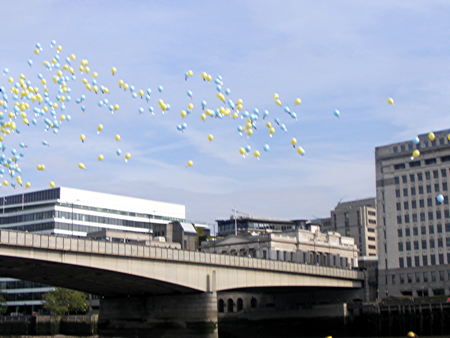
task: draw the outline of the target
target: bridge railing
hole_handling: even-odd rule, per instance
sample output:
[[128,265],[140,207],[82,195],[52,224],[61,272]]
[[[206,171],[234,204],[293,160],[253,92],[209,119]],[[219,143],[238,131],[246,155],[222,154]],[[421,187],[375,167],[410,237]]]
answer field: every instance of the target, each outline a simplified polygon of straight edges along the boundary
[[201,252],[148,246],[135,244],[98,241],[87,239],[53,236],[55,235],[37,234],[17,231],[5,230],[0,230],[0,246],[14,246],[27,247],[36,249],[55,250],[66,252],[82,253],[100,255],[111,255],[121,257],[131,257],[156,260],[187,262],[191,264],[203,264],[225,266],[237,268],[245,268],[284,272],[298,274],[304,274],[325,276],[341,279],[360,280],[364,279],[363,273],[359,271],[333,267],[319,266],[283,261],[268,260]]

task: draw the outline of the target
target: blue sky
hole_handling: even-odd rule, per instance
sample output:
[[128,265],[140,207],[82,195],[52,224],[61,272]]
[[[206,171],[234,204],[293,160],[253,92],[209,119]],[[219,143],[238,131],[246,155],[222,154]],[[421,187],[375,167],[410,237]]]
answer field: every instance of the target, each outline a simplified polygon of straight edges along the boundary
[[[72,102],[67,103],[65,114],[72,115],[72,121],[63,124],[58,135],[44,131],[43,122],[34,127],[20,126],[21,134],[7,137],[7,152],[24,141],[28,146],[21,164],[23,179],[32,181],[33,189],[46,188],[51,180],[60,185],[186,204],[188,219],[209,223],[230,215],[232,207],[254,216],[289,218],[312,218],[326,216],[339,201],[375,196],[374,151],[375,146],[413,138],[416,134],[450,127],[449,41],[450,3],[446,1],[157,1],[9,1],[2,4],[0,68],[8,67],[12,76],[23,73],[35,83],[38,72],[50,77],[40,63],[55,54],[49,43],[54,40],[63,46],[62,57],[75,53],[78,59],[87,58],[91,67],[100,74],[98,80],[112,90],[108,98],[122,108],[114,115],[96,105],[100,98],[88,92],[79,84],[81,76],[72,84]],[[288,134],[279,130],[270,138],[263,123],[258,120],[258,130],[252,138],[241,137],[235,129],[243,120],[217,119],[200,120],[200,100],[205,99],[211,107],[219,107],[214,85],[202,82],[199,76],[202,71],[223,76],[224,88],[231,88],[231,99],[244,98],[245,109],[269,110],[271,119],[278,117],[287,125]],[[171,110],[164,115],[156,108],[156,115],[138,113],[138,109],[149,105],[120,90],[117,85],[119,78],[139,89],[153,89],[151,106],[157,107],[156,100],[160,97],[171,104]],[[275,104],[272,95],[276,92],[299,115],[295,122]],[[183,121],[178,113],[190,102],[186,90],[193,90],[195,109],[191,116]],[[239,155],[239,148],[248,145],[264,154],[259,161],[251,155],[244,159]],[[295,136],[306,152],[305,156],[297,155],[288,141]],[[83,114],[74,100],[83,93],[87,96],[87,111]],[[117,148],[134,156],[128,163],[114,154]],[[45,50],[37,57],[33,54],[34,44],[40,42]],[[191,68],[196,73],[192,79],[184,82],[184,73]],[[182,122],[189,124],[187,130],[181,134],[175,127]],[[46,163],[46,172],[38,172],[35,168],[38,163]],[[95,131],[100,122],[106,129],[98,136]],[[105,154],[105,161],[100,163],[95,159],[99,153]],[[304,103],[294,107],[293,100],[299,96]],[[81,133],[88,135],[84,145],[78,140]],[[271,151],[264,153],[261,146],[270,143]],[[112,78],[110,71],[111,66],[117,67],[118,73]],[[341,111],[341,119],[332,116],[335,108]],[[123,137],[119,144],[113,140],[117,132]],[[86,164],[87,170],[77,169],[78,161]],[[6,77],[0,76],[0,86],[7,86]],[[14,189],[2,187],[3,194],[13,193]],[[395,98],[395,105],[386,104],[387,97]],[[185,168],[188,160],[194,160],[194,167]],[[213,143],[206,140],[209,133],[215,136]],[[40,144],[44,139],[51,143],[48,148]],[[158,85],[164,85],[163,93],[157,94]],[[33,68],[26,65],[29,58],[34,60]]]

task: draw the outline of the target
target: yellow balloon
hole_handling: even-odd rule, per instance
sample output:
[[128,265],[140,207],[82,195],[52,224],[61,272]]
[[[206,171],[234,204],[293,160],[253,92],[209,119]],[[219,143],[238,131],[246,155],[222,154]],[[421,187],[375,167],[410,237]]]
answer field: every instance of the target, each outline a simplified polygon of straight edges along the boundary
[[97,78],[98,77],[98,73],[97,72],[93,72],[92,76],[93,78]]
[[272,135],[275,133],[275,128],[271,127],[270,129],[269,127],[269,134]]
[[275,93],[274,92],[273,97],[275,100],[278,99],[279,99],[279,94],[277,93]]
[[276,104],[281,106],[282,104],[281,100],[280,99],[276,99],[275,102]]
[[121,139],[121,136],[118,134],[115,135],[115,140],[118,141],[122,140]]
[[131,158],[131,153],[126,153],[125,155],[125,159],[128,160]]
[[70,58],[72,61],[76,59],[76,55],[75,54],[71,54],[70,57]]
[[144,92],[141,88],[138,92],[139,96],[142,98],[144,96]]
[[31,183],[30,182],[26,182],[25,185],[26,189],[27,188],[31,187]]
[[411,338],[415,338],[416,336],[416,335],[413,331],[409,331],[407,335],[407,337]]
[[248,129],[247,131],[247,135],[250,136],[254,135],[253,134],[253,129]]
[[302,102],[303,101],[299,98],[297,98],[296,97],[295,102],[296,105],[300,105]]
[[300,155],[304,155],[305,152],[303,148],[299,146],[298,148],[297,146],[297,153]]
[[208,140],[211,141],[215,140],[214,139],[214,136],[211,134],[208,135]]
[[432,132],[428,133],[428,136],[427,136],[430,141],[434,141],[435,139],[435,134]]
[[447,136],[448,141],[450,141],[450,132]]
[[113,107],[114,111],[117,111],[119,109],[119,105],[117,104],[116,103]]
[[252,154],[257,158],[259,158],[261,155],[259,151],[257,150]]
[[99,161],[103,161],[104,160],[104,156],[105,155],[101,154],[100,155],[99,154],[97,158],[98,160]]
[[111,70],[112,75],[115,75],[117,72],[117,68],[116,67],[112,67]]
[[79,164],[78,162],[78,168],[81,169],[86,169],[85,164],[80,162]]
[[420,151],[417,149],[412,152],[412,157],[415,158],[419,157],[420,155]]
[[180,113],[180,116],[183,118],[187,116],[187,112],[184,110],[183,109]]
[[103,124],[99,124],[97,128],[97,131],[100,132],[104,129],[104,128]]
[[187,105],[187,106],[189,110],[193,110],[194,108],[194,104],[190,103]]
[[204,122],[207,118],[206,114],[201,114],[200,117]]
[[390,98],[387,99],[387,103],[393,105],[394,103],[394,99],[390,97]]
[[8,186],[9,184],[10,183],[6,180],[3,180],[2,184],[5,186]]
[[293,146],[295,146],[297,143],[297,139],[296,138],[292,138],[291,141],[290,141]]
[[51,188],[55,188],[56,186],[55,182],[54,181],[50,181],[49,184],[49,185]]
[[194,164],[195,163],[191,160],[190,159],[187,163],[187,167],[192,167]]
[[239,152],[241,155],[245,155],[246,153],[246,152],[245,148],[241,147],[239,150]]
[[80,139],[83,143],[86,139],[86,135],[85,134],[81,134],[80,137]]
[[119,80],[118,83],[119,87],[122,87],[124,85],[124,81],[123,80]]

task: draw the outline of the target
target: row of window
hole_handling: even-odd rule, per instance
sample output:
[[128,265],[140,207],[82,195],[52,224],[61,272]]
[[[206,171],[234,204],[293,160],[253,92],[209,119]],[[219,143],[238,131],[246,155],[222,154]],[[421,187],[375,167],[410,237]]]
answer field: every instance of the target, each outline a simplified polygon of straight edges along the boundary
[[57,205],[73,209],[77,209],[94,211],[112,214],[127,216],[138,217],[163,220],[184,222],[184,219],[174,217],[154,215],[155,214],[148,214],[119,210],[104,208],[95,207],[83,205],[79,205],[70,203],[57,203]]
[[[395,192],[397,198],[404,197],[408,197],[410,193],[411,196],[416,196],[417,194],[421,195],[427,193],[428,194],[441,192],[440,185],[440,184],[435,182],[434,187],[430,184],[425,186],[426,190],[426,192],[425,193],[424,186],[423,185],[419,185],[416,190],[416,187],[411,187],[410,189],[406,188],[400,189],[396,189]],[[443,182],[442,185],[442,192],[447,192],[448,190],[448,186],[447,182]],[[445,198],[444,203],[448,205],[448,199],[446,195]],[[402,192],[403,194],[400,193]]]
[[393,152],[395,153],[408,151],[412,151],[416,148],[423,148],[440,145],[444,145],[449,143],[447,138],[446,136],[442,136],[440,137],[436,137],[434,141],[431,141],[427,139],[422,139],[418,145],[415,145],[411,142],[393,146]]
[[395,274],[391,275],[391,284],[395,284],[398,283],[403,284],[407,283],[409,284],[413,283],[434,282],[439,282],[437,281],[443,282],[446,280],[445,277],[447,274],[447,281],[450,281],[450,270],[442,270],[440,271],[429,271],[412,273],[402,274]]
[[[437,158],[429,158],[431,159],[427,159],[423,160],[423,164],[426,165],[433,165],[438,163]],[[422,165],[422,161],[418,160],[416,161],[412,161],[408,163],[410,168],[418,167]],[[393,164],[394,170],[399,170],[406,169],[406,164],[404,163]],[[440,158],[440,162],[444,163],[450,161],[450,156],[443,156]]]
[[[404,249],[405,247],[405,251],[409,251],[414,250],[426,249],[428,248],[428,244],[429,242],[429,247],[430,249],[434,249],[436,247],[436,243],[438,248],[443,248],[444,246],[444,242],[443,238],[438,238],[436,242],[432,237],[429,241],[425,239],[422,239],[419,243],[419,240],[418,240],[411,242],[399,242],[398,245],[398,249],[401,253]],[[450,248],[450,237],[446,237],[446,247]],[[421,242],[421,246],[419,245]]]
[[12,205],[17,204],[25,203],[42,201],[51,200],[57,200],[60,196],[60,188],[51,189],[35,192],[28,193],[9,196],[4,197],[0,198],[0,206]]
[[42,300],[43,295],[44,295],[48,292],[37,292],[35,293],[4,293],[3,296],[4,297],[6,301],[25,301],[38,300]]
[[399,202],[396,203],[396,210],[398,211],[405,210],[409,210],[411,205],[411,209],[417,209],[417,204],[419,204],[419,208],[432,207],[436,205],[437,206],[440,204],[436,203],[434,198],[428,197],[425,201],[425,199],[414,200],[410,201],[404,201],[403,203]]
[[[436,233],[443,233],[443,225],[441,224],[437,224],[435,228],[434,224],[431,224],[427,227],[426,225],[422,225],[420,228],[420,234],[422,235],[426,235],[427,233],[427,228],[429,234],[434,234],[436,228]],[[397,230],[399,238],[403,237],[404,234],[406,238],[407,237],[411,236],[411,230],[410,228],[407,228],[403,229],[399,229]],[[419,234],[419,229],[418,227],[414,227],[413,229],[412,227],[412,232],[413,236],[418,236]],[[450,223],[446,223],[445,226],[445,231],[446,233],[450,233]]]
[[31,288],[35,288],[46,287],[46,285],[40,284],[35,282],[20,280],[16,280],[12,281],[0,282],[0,290],[11,289],[18,289]]
[[[446,264],[445,262],[445,258],[444,254],[438,254],[436,260],[436,255],[431,253],[430,258],[430,262],[428,259],[428,255],[416,256],[414,256],[414,267],[426,266],[433,265],[441,265]],[[400,268],[413,267],[413,261],[412,257],[406,257],[406,259],[403,257],[399,257],[399,266]],[[447,262],[449,262],[450,264],[450,253],[447,253]],[[422,260],[419,260],[421,256]]]
[[[401,225],[404,221],[405,224],[409,224],[411,222],[411,218],[413,223],[420,221],[421,222],[426,222],[426,214],[425,212],[421,212],[418,214],[415,213],[411,215],[413,217],[410,217],[410,214],[406,214],[402,217],[401,215],[397,215],[397,224]],[[442,216],[447,219],[450,217],[450,211],[446,209],[445,211],[444,209],[444,214],[443,216],[441,210],[436,210],[435,214],[433,211],[429,211],[427,215],[428,217],[428,221],[433,221],[435,216],[436,220],[438,220],[442,219]]]
[[[433,179],[439,179],[439,171],[440,170],[436,169],[431,172],[432,171],[429,171],[414,173],[409,174],[409,182],[416,182],[416,177],[419,182],[423,181],[424,175],[426,180],[430,180],[432,175]],[[395,176],[394,179],[395,184],[400,184],[400,179],[403,184],[409,183],[408,182],[408,175],[404,175],[400,176]],[[447,177],[447,169],[443,167],[440,171],[441,177]]]

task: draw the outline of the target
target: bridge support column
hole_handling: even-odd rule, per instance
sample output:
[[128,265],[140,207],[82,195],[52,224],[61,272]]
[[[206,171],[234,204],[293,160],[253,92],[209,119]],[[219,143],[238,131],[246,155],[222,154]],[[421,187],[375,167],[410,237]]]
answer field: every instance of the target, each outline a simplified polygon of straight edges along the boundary
[[138,336],[191,337],[217,338],[217,296],[216,292],[183,295],[171,295],[118,298],[106,298],[100,300],[99,334],[109,336]]

